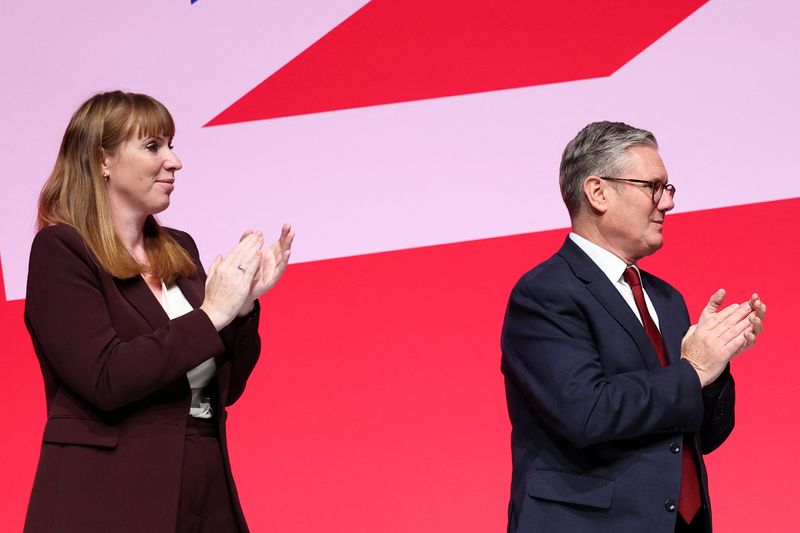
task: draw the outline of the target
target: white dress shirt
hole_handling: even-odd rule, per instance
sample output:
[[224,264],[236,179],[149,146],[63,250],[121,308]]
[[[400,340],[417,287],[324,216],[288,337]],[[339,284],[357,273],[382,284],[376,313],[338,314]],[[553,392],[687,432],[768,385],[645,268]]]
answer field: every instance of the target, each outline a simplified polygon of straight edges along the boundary
[[[584,251],[608,278],[624,299],[641,324],[642,320],[637,308],[631,288],[622,276],[628,266],[622,259],[611,252],[571,231],[569,238]],[[646,306],[656,326],[660,328],[658,316],[647,293],[642,285]],[[635,264],[633,268],[639,269]]]

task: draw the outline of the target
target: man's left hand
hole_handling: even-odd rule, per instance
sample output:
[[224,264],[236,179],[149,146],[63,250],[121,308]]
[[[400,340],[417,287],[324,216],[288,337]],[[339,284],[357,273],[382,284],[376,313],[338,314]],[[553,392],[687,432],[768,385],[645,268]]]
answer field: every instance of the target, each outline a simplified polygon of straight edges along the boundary
[[758,294],[754,293],[748,302],[752,310],[752,313],[749,318],[751,325],[752,331],[745,335],[747,341],[738,352],[737,354],[742,352],[748,349],[754,345],[756,341],[756,337],[762,333],[763,329],[763,321],[766,315],[767,307],[760,299]]

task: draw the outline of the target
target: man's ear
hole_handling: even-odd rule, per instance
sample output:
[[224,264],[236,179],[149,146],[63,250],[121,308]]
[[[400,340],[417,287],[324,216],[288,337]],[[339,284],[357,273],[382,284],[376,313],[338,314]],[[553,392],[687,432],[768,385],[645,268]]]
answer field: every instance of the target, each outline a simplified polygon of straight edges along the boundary
[[604,180],[597,176],[591,175],[583,181],[583,190],[584,196],[589,207],[595,212],[599,214],[605,213],[608,208],[608,194],[609,190]]

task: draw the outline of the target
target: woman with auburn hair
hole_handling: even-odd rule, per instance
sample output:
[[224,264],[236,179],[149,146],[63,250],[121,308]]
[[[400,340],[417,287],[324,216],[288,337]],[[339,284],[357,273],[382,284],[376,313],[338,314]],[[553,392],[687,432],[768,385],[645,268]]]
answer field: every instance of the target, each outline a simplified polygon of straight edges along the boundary
[[226,258],[218,256],[205,276],[194,241],[187,233],[160,226],[154,215],[167,209],[181,163],[171,147],[175,128],[171,115],[161,103],[146,95],[114,91],[93,96],[75,112],[65,132],[53,172],[43,188],[39,201],[38,228],[30,256],[25,319],[43,373],[48,416],[25,525],[26,532],[248,532],[231,475],[225,432],[226,408],[240,397],[260,353],[258,298],[273,286],[286,268],[294,233],[285,224],[277,241],[265,249],[262,233],[247,231]]

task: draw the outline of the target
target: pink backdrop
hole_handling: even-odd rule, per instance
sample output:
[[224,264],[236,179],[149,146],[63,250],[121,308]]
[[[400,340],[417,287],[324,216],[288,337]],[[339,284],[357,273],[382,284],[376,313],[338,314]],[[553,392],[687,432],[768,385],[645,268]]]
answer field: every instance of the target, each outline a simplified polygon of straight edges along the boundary
[[[740,300],[756,289],[771,308],[766,332],[755,349],[733,363],[738,387],[737,427],[727,444],[708,458],[718,531],[786,531],[794,521],[792,506],[800,460],[790,447],[797,438],[792,410],[798,366],[789,339],[800,262],[793,232],[800,209],[800,182],[795,175],[800,74],[800,7],[793,1],[602,1],[589,3],[495,0],[254,1],[168,0],[44,2],[4,1],[0,15],[0,47],[6,51],[2,90],[0,244],[0,353],[9,379],[7,438],[2,440],[0,504],[0,532],[21,529],[45,417],[41,377],[22,320],[25,278],[38,192],[52,165],[69,114],[93,92],[117,88],[153,94],[172,110],[178,126],[175,147],[183,161],[172,205],[160,219],[195,235],[205,261],[230,248],[245,227],[276,231],[283,220],[292,222],[298,234],[292,265],[282,283],[264,298],[264,355],[244,397],[230,412],[232,460],[246,514],[254,531],[409,532],[502,531],[510,474],[509,431],[499,370],[499,332],[507,294],[518,276],[558,248],[569,222],[557,188],[557,167],[563,145],[587,122],[600,119],[622,120],[655,131],[678,195],[666,228],[667,246],[644,265],[683,290],[695,318],[707,296],[722,285]],[[713,265],[715,275],[698,277],[698,265]]]

